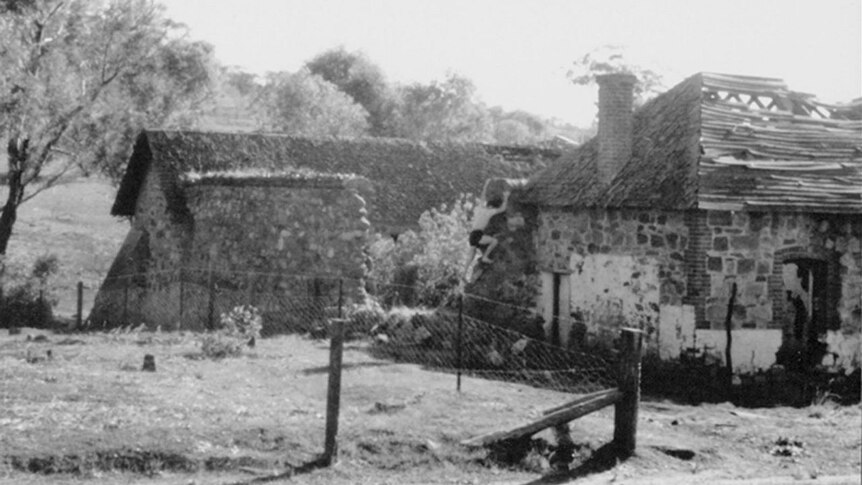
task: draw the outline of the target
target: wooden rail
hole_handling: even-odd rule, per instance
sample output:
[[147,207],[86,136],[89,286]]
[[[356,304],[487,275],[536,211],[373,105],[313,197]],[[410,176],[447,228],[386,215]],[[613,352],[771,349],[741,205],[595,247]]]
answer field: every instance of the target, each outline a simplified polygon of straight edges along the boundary
[[544,411],[542,418],[511,428],[493,432],[462,441],[463,446],[485,446],[505,441],[523,439],[547,428],[569,422],[613,404],[615,405],[614,431],[613,441],[619,455],[627,457],[634,453],[636,445],[637,418],[640,395],[640,372],[643,331],[636,329],[624,328],[621,335],[620,361],[618,371],[618,385],[616,389],[605,390],[582,396]]

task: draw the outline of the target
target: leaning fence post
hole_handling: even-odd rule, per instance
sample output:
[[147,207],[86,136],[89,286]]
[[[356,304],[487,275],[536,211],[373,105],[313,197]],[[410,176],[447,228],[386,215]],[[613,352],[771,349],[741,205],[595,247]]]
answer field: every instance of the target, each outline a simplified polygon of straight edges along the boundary
[[329,370],[328,390],[327,395],[327,408],[324,451],[323,460],[325,466],[332,464],[337,458],[337,438],[340,398],[342,364],[343,342],[345,319],[338,318],[330,320],[330,330],[331,336]]
[[459,393],[461,390],[461,379],[462,357],[462,342],[463,320],[463,294],[459,294],[459,305],[458,320],[456,340],[456,389]]
[[614,444],[619,454],[624,457],[630,456],[635,452],[639,400],[640,392],[641,354],[643,333],[640,329],[624,328],[621,333],[621,341],[618,383],[619,389],[622,393],[622,398],[615,404]]

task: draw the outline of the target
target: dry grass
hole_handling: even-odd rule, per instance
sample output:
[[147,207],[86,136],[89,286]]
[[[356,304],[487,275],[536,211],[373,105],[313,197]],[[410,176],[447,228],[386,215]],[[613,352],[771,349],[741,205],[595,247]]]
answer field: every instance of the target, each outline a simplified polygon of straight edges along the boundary
[[[35,259],[42,255],[55,254],[59,259],[59,274],[51,280],[51,292],[59,299],[55,311],[58,315],[69,316],[76,312],[76,286],[79,280],[85,284],[85,316],[91,306],[97,290],[125,237],[129,227],[126,221],[110,216],[110,209],[117,190],[109,181],[96,177],[88,179],[79,179],[47,190],[21,206],[8,251],[10,272],[29,272]],[[5,192],[0,187],[0,197]]]
[[[43,467],[73,470],[81,463],[103,463],[105,452],[156,451],[166,461],[176,456],[231,472],[244,465],[268,469],[299,465],[311,460],[322,450],[328,354],[326,343],[289,336],[260,341],[257,347],[240,358],[215,361],[200,359],[194,337],[175,334],[132,333],[82,336],[49,336],[48,342],[27,342],[25,335],[0,337],[0,381],[3,391],[0,406],[0,444],[7,466],[32,462],[34,457],[67,457]],[[350,345],[346,348],[340,428],[342,467],[310,475],[304,479],[315,484],[314,475],[324,475],[326,484],[337,479],[338,469],[375,470],[375,477],[413,475],[421,483],[428,469],[464,477],[489,472],[480,462],[483,452],[462,449],[457,443],[465,438],[537,413],[546,401],[561,401],[565,396],[512,385],[466,379],[463,394],[456,393],[454,376],[372,359],[361,345]],[[139,372],[145,353],[156,356],[157,373]],[[26,356],[42,358],[50,348],[53,358],[29,363]]]
[[[0,337],[0,483],[44,484],[73,483],[224,484],[252,478],[241,469],[282,470],[309,462],[322,451],[328,354],[326,342],[288,336],[259,341],[257,347],[239,358],[214,361],[201,359],[194,335],[141,333],[78,335],[48,335],[45,342],[28,341],[25,334]],[[350,343],[346,347],[339,440],[341,461],[334,467],[294,477],[289,483],[522,483],[540,478],[543,457],[534,455],[514,469],[486,461],[486,451],[459,446],[462,439],[523,422],[571,396],[500,382],[465,378],[462,393],[455,392],[455,376],[372,358],[362,344]],[[684,406],[663,402],[646,402],[641,406],[638,456],[619,465],[603,452],[612,434],[612,409],[606,409],[571,423],[577,454],[569,476],[623,480],[644,477],[680,476],[701,479],[790,475],[858,474],[860,470],[859,407],[818,406],[806,409],[785,408],[742,410],[729,404]],[[769,453],[781,437],[799,439],[803,444],[800,455],[787,457]],[[157,373],[140,372],[144,354],[156,356]],[[22,472],[32,466],[43,471],[76,471],[72,474],[44,475]],[[51,349],[53,359],[40,359]],[[553,442],[548,431],[539,436]]]

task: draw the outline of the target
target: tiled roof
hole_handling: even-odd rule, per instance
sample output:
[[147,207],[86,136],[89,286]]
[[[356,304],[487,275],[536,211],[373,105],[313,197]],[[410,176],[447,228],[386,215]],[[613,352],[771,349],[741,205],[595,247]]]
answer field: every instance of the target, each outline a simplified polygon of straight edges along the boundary
[[832,212],[862,212],[862,125],[857,104],[837,106],[820,103],[812,96],[789,91],[782,80],[775,79],[702,73],[691,77],[646,104],[634,113],[633,156],[607,187],[599,187],[595,172],[597,153],[595,139],[581,147],[575,154],[534,175],[528,183],[528,196],[535,204],[554,206],[626,207],[676,209],[698,208],[734,210],[759,210],[772,209]]
[[112,215],[133,216],[137,198],[143,179],[153,162],[159,166],[166,195],[172,212],[181,217],[186,210],[179,180],[183,174],[237,171],[252,169],[275,173],[293,169],[308,169],[319,173],[359,175],[371,181],[374,194],[369,201],[369,218],[378,230],[396,232],[416,226],[421,213],[430,208],[453,202],[461,193],[478,193],[488,178],[505,177],[524,177],[558,156],[558,151],[526,147],[506,147],[477,144],[417,142],[405,140],[374,138],[348,139],[317,139],[276,135],[165,131],[145,131],[139,137],[112,210]]

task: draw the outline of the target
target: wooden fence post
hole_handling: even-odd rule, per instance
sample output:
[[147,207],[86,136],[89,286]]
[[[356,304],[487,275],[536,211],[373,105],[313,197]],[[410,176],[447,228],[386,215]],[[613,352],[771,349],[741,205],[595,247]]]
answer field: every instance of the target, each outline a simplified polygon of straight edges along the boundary
[[327,407],[324,454],[322,458],[323,466],[330,466],[337,458],[337,437],[340,401],[343,344],[345,319],[338,318],[330,320],[330,331],[331,337],[327,402]]
[[210,266],[208,273],[208,299],[207,322],[207,330],[213,330],[215,327],[215,281],[212,266]]
[[129,293],[130,279],[126,277],[121,279],[123,282],[123,316],[122,318],[124,326],[129,326],[128,305]]
[[184,303],[184,287],[183,270],[181,267],[178,272],[179,282],[178,322],[177,329],[182,330],[183,323]]
[[83,282],[79,281],[77,284],[77,300],[76,323],[76,329],[81,329],[83,320],[82,314],[83,310]]
[[637,421],[640,390],[641,357],[643,333],[640,329],[624,328],[621,333],[621,344],[618,383],[619,389],[622,393],[622,398],[616,403],[615,408],[614,436],[613,441],[618,453],[622,457],[629,457],[634,453],[636,446]]
[[461,392],[462,360],[463,315],[463,293],[459,294],[457,334],[456,339],[456,388],[457,392]]

